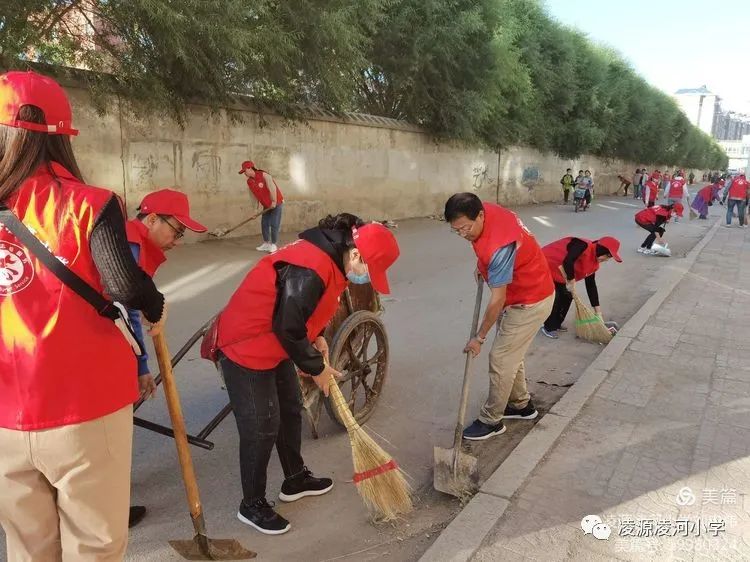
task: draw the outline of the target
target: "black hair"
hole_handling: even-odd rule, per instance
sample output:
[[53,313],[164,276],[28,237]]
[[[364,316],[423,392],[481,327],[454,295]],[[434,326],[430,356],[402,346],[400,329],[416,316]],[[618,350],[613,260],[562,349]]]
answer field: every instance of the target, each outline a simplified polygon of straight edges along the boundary
[[445,205],[444,214],[445,220],[449,223],[465,215],[469,220],[475,220],[479,214],[483,209],[483,205],[481,199],[475,194],[468,192],[464,192],[455,194],[449,198]]
[[579,174],[583,174],[583,170],[579,170],[578,174],[579,172]]
[[566,171],[569,172],[572,170],[569,168],[567,168]]
[[141,221],[149,215],[148,213],[144,213],[140,212],[140,206],[137,210],[139,211],[136,216],[136,219]]
[[352,232],[352,228],[356,227],[358,228],[363,226],[367,223],[355,215],[348,213],[341,213],[334,216],[328,215],[319,221],[318,225],[319,229],[339,231],[343,234],[343,241],[346,248],[350,249],[356,247],[354,243]]
[[584,171],[587,173],[591,173],[591,171],[587,169],[587,170]]
[[596,257],[607,256],[612,257],[612,255],[610,251],[605,247],[598,244],[598,242],[597,241],[596,248]]

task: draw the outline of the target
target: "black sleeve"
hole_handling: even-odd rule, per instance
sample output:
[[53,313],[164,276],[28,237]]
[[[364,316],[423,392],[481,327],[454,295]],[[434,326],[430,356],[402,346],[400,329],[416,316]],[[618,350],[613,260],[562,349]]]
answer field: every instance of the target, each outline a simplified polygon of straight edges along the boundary
[[151,278],[137,266],[128,243],[125,228],[125,219],[118,200],[114,195],[102,209],[94,224],[90,239],[90,248],[95,265],[100,275],[103,287],[109,297],[130,309],[141,310],[149,322],[157,322],[161,317],[164,305],[164,297],[156,288]]
[[562,264],[568,280],[574,279],[574,264],[575,262],[587,248],[587,244],[581,240],[576,238],[573,238],[567,247],[568,252]]
[[324,369],[323,355],[313,347],[307,336],[307,328],[306,323],[316,308],[325,290],[323,282],[313,270],[288,264],[281,264],[277,271],[277,299],[273,319],[272,329],[285,351],[300,370],[311,375],[319,375]]
[[656,228],[663,226],[667,221],[666,217],[661,216],[657,216],[656,219],[654,226]]
[[588,296],[592,307],[600,306],[599,300],[598,291],[595,279],[595,273],[585,278],[585,283]]

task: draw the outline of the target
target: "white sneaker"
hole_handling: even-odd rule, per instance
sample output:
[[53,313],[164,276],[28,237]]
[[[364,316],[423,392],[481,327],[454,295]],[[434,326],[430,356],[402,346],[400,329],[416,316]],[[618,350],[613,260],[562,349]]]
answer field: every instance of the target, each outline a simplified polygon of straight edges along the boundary
[[640,246],[637,250],[638,253],[645,253],[646,249],[647,248],[641,247]]
[[256,246],[256,250],[261,252],[265,252],[269,251],[269,243],[265,242],[264,243],[257,247]]
[[279,250],[276,244],[269,244],[267,249],[266,251],[270,253],[274,253]]
[[655,253],[655,251],[651,249],[645,248],[644,248],[642,253],[645,255],[654,255]]

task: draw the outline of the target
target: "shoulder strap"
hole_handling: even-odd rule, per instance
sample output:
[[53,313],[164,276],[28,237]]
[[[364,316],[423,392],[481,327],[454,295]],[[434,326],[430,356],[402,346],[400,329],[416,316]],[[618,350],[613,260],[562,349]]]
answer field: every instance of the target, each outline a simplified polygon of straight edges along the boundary
[[112,302],[105,298],[50,252],[47,248],[9,209],[3,205],[0,208],[0,222],[65,285],[85,300],[101,315],[114,320],[118,318],[119,314]]

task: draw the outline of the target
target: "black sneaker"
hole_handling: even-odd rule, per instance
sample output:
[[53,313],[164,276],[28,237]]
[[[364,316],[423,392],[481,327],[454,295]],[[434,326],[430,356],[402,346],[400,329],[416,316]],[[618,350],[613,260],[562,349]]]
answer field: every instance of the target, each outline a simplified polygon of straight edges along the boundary
[[237,516],[240,521],[256,529],[262,533],[270,535],[278,535],[283,534],[290,530],[291,526],[289,522],[274,511],[273,504],[269,504],[264,497],[249,505],[241,501]]
[[496,435],[500,435],[507,430],[502,422],[496,425],[489,425],[477,419],[468,427],[464,429],[463,434],[464,439],[476,441],[484,440]]
[[135,526],[144,519],[147,511],[144,506],[130,506],[129,510],[129,514],[128,527],[131,528]]
[[279,499],[284,502],[293,502],[308,496],[317,496],[322,495],[330,491],[333,486],[333,481],[329,478],[316,478],[308,468],[304,467],[302,473],[294,477],[286,479],[282,485]]
[[530,420],[534,419],[538,416],[538,412],[535,408],[532,401],[530,399],[526,407],[519,409],[514,408],[509,405],[506,408],[502,419],[519,419]]

